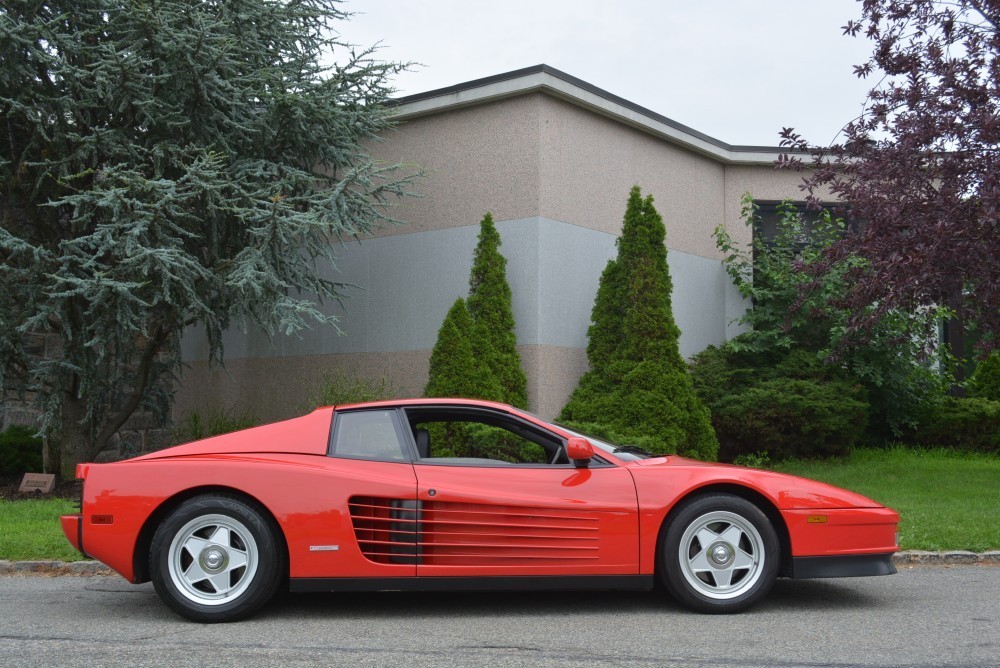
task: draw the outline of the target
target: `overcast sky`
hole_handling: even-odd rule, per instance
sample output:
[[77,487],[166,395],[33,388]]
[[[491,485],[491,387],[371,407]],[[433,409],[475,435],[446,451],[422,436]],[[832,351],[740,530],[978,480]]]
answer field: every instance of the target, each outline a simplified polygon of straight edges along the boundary
[[780,127],[793,126],[814,144],[830,144],[846,122],[858,114],[869,84],[854,77],[851,67],[866,60],[872,45],[865,39],[842,36],[841,26],[860,15],[860,5],[853,0],[510,0],[487,2],[474,0],[347,0],[342,7],[357,14],[341,27],[344,39],[357,45],[383,42],[382,59],[421,63],[396,79],[399,96],[422,92],[543,63],[730,144],[777,145]]

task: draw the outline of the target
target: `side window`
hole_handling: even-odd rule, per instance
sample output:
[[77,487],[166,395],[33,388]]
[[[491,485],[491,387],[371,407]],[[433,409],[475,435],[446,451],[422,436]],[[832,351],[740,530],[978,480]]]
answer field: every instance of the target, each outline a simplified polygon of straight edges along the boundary
[[335,429],[330,455],[345,457],[379,460],[408,460],[396,425],[395,412],[390,409],[341,413],[337,413]]

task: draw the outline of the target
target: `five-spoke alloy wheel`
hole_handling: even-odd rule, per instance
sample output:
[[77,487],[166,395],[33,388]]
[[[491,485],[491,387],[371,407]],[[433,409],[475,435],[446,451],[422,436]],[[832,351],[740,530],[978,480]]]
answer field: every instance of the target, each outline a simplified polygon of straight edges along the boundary
[[273,522],[257,508],[241,499],[227,496],[202,496],[187,501],[174,510],[158,528],[152,542],[150,554],[151,575],[156,591],[169,606],[185,617],[201,622],[232,621],[253,613],[273,596],[284,575],[284,553],[277,541]]
[[769,591],[775,580],[780,557],[776,533],[766,515],[754,504],[742,498],[730,495],[718,494],[695,498],[679,509],[662,536],[659,556],[661,569],[666,585],[673,596],[689,607],[702,612],[729,613],[744,610],[756,603]]

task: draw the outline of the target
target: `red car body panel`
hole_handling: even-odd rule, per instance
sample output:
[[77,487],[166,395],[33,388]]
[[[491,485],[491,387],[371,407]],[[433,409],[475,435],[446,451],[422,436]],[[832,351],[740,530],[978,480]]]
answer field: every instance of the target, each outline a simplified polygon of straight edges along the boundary
[[[124,462],[80,465],[77,476],[84,479],[81,515],[63,516],[62,527],[72,545],[135,582],[143,579],[142,563],[151,533],[174,502],[203,492],[242,494],[256,500],[273,516],[287,545],[290,578],[377,578],[478,576],[645,575],[655,572],[658,539],[666,518],[679,501],[700,491],[741,489],[769,503],[787,527],[792,557],[888,554],[896,551],[897,514],[865,497],[824,484],[777,473],[694,461],[672,456],[626,462],[600,450],[604,464],[581,469],[570,466],[455,466],[427,461],[372,461],[327,456],[334,410],[326,407],[303,417],[175,447]],[[562,438],[571,435],[561,428],[505,405],[458,399],[379,402],[364,407],[382,409],[413,406],[462,406],[506,412]]]

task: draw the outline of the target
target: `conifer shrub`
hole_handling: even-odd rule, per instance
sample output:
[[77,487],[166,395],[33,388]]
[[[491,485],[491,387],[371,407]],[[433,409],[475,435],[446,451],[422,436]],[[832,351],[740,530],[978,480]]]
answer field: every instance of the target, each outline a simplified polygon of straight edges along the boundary
[[692,358],[691,371],[694,388],[711,412],[712,423],[720,443],[719,460],[734,461],[754,454],[776,460],[792,457],[821,457],[846,455],[858,443],[867,425],[869,406],[865,388],[841,369],[825,364],[813,353],[799,349],[783,353],[752,351],[740,346],[738,336],[736,346],[710,347]]
[[590,369],[581,379],[559,418],[571,425],[596,425],[605,433],[614,433],[619,440],[642,446],[655,453],[675,453],[707,460],[716,459],[718,444],[711,426],[709,413],[696,395],[685,363],[679,352],[679,331],[673,317],[671,303],[672,283],[667,262],[664,225],[650,195],[643,199],[637,185],[630,192],[621,235],[617,241],[618,253],[607,265],[602,275],[594,305],[587,349]]
[[490,398],[522,408],[527,408],[526,378],[516,346],[515,325],[512,306],[512,295],[506,275],[506,259],[500,252],[501,240],[490,213],[486,213],[480,224],[480,230],[470,275],[470,286],[467,308],[480,331],[479,336],[480,349],[476,351],[485,361],[487,367],[499,386],[501,394]]
[[423,394],[428,397],[458,397],[496,400],[501,393],[499,383],[489,370],[484,359],[474,351],[483,349],[480,332],[472,318],[464,299],[460,298],[454,302],[443,322],[430,358],[429,378]]
[[811,458],[816,457],[846,456],[864,433],[867,420],[868,403],[856,397],[864,391],[847,381],[824,381],[777,378],[756,384],[740,392],[728,394],[712,405],[712,418],[720,443],[720,460],[727,461],[753,454],[764,455],[775,461],[795,457]]
[[984,360],[978,364],[972,376],[967,383],[967,396],[975,398],[987,399],[993,401],[1000,401],[1000,352],[994,351]]

